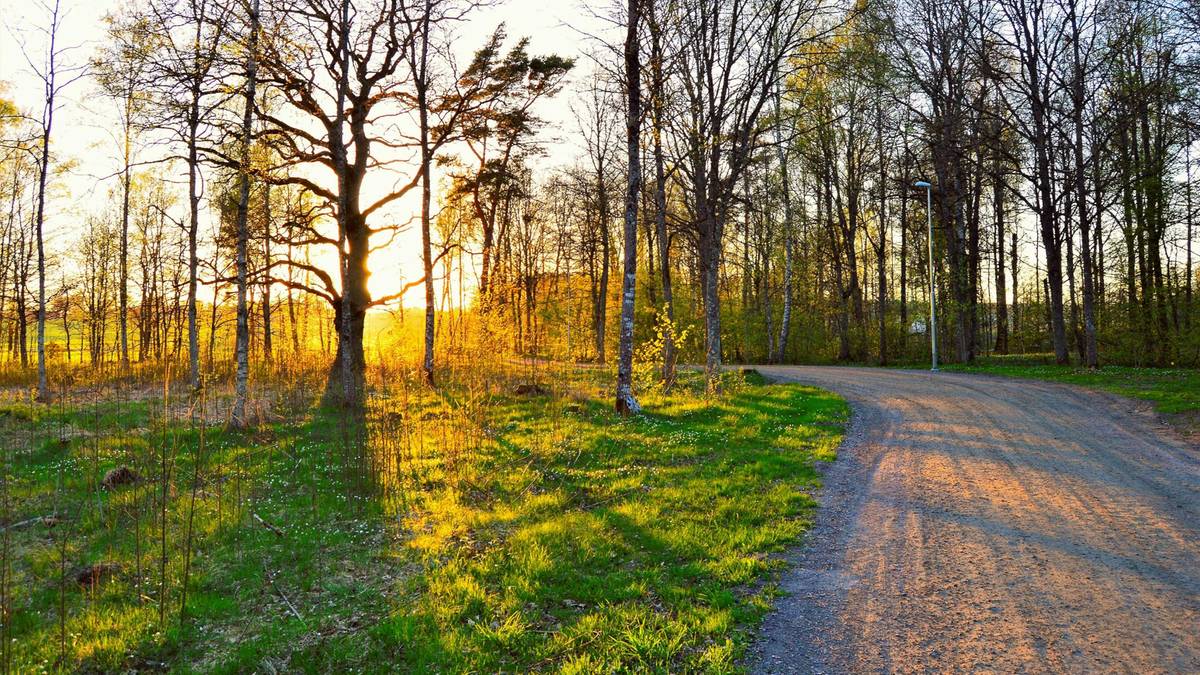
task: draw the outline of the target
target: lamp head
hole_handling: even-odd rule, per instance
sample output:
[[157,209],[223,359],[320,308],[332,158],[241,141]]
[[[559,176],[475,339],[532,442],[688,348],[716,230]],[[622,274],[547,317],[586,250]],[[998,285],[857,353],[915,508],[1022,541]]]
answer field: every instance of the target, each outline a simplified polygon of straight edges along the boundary
[[928,189],[932,187],[931,183],[924,181],[918,181],[914,183],[914,188]]

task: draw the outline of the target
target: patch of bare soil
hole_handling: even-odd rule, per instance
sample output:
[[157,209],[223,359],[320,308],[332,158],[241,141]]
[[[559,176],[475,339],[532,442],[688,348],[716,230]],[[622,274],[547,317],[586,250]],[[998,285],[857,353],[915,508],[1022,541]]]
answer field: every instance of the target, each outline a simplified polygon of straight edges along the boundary
[[1196,447],[1200,448],[1200,410],[1193,410],[1191,411],[1162,415],[1162,419],[1178,433]]
[[74,571],[74,577],[77,584],[83,587],[94,587],[103,581],[111,578],[121,571],[121,567],[118,563],[103,562],[86,565]]
[[787,594],[767,619],[748,663],[756,672],[1200,672],[1200,453],[1181,437],[1124,399],[1056,384],[955,374],[840,368],[763,367],[766,376],[809,383],[838,392],[852,404],[852,423],[837,460],[827,471],[818,516],[804,546],[788,554],[792,568],[781,581]]
[[550,394],[549,389],[542,385],[537,383],[518,383],[513,389],[514,394],[521,396],[546,396]]
[[141,481],[141,477],[137,472],[125,465],[121,465],[106,472],[101,482],[105,489],[112,490],[124,485],[135,485]]

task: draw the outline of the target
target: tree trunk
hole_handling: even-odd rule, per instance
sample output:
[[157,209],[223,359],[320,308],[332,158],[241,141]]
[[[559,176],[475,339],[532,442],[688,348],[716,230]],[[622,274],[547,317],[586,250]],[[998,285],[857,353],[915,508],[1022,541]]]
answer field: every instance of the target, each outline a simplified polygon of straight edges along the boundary
[[[1074,73],[1072,88],[1072,114],[1074,126],[1074,185],[1079,218],[1083,272],[1083,289],[1084,338],[1083,363],[1089,368],[1099,367],[1096,334],[1095,302],[1094,298],[1095,288],[1090,235],[1090,224],[1087,202],[1088,191],[1085,180],[1085,166],[1083,154],[1084,73],[1080,49],[1080,33],[1076,12],[1076,2],[1068,2],[1069,15],[1074,37],[1071,41],[1073,51]],[[1098,214],[1103,205],[1097,202],[1096,207]]]
[[775,109],[776,114],[775,137],[780,174],[782,196],[784,207],[783,222],[784,264],[782,298],[782,314],[778,337],[775,347],[775,351],[770,360],[775,363],[784,363],[790,329],[792,310],[792,289],[794,269],[794,229],[792,200],[787,151],[783,144],[781,131],[782,113],[780,85],[776,85],[775,94]]
[[56,78],[57,72],[57,59],[56,42],[59,23],[59,4],[56,0],[52,10],[49,38],[47,70],[44,74],[45,96],[42,120],[42,132],[35,223],[35,235],[37,255],[38,292],[37,319],[37,399],[48,402],[50,395],[46,367],[46,295],[44,234],[46,190],[50,168],[50,149],[57,90]]
[[[1081,363],[1085,357],[1085,352],[1083,335],[1080,329],[1080,314],[1077,299],[1077,289],[1075,272],[1074,241],[1072,234],[1068,231],[1064,237],[1064,242],[1066,246],[1066,267],[1070,320],[1070,335],[1074,342]],[[1069,193],[1065,199],[1064,222],[1070,224],[1074,208],[1072,193]]]
[[[992,180],[993,194],[993,213],[995,221],[995,244],[994,249],[996,297],[996,331],[994,349],[997,354],[1006,355],[1010,350],[1009,344],[1008,311],[1005,265],[1005,199],[1005,186],[1001,168],[1001,161],[998,154],[994,159]],[[1015,268],[1014,270],[1014,306],[1015,304]]]
[[431,166],[433,159],[430,144],[430,135],[428,89],[429,85],[428,54],[430,35],[431,3],[427,1],[420,23],[419,34],[412,49],[419,52],[413,59],[414,81],[419,125],[421,200],[421,224],[424,303],[425,305],[422,367],[422,378],[427,386],[434,387],[434,354],[436,334],[436,304],[433,273],[434,267],[431,238],[431,189]]
[[244,106],[241,133],[241,153],[239,171],[239,198],[236,216],[236,239],[237,308],[235,346],[236,373],[235,378],[235,397],[229,426],[243,429],[248,423],[246,412],[249,370],[249,312],[247,303],[248,289],[248,248],[249,242],[248,217],[250,190],[250,164],[257,67],[256,55],[259,19],[259,0],[253,0],[250,9],[250,30],[246,59],[246,77],[244,93]]
[[710,393],[717,393],[720,389],[720,374],[722,361],[719,298],[719,277],[721,252],[719,243],[720,237],[716,235],[717,224],[712,213],[701,216],[710,220],[701,232],[699,257],[700,261],[705,324],[705,366],[706,390]]
[[[1185,216],[1186,234],[1186,255],[1185,272],[1186,288],[1185,295],[1186,301],[1185,326],[1189,331],[1192,327],[1193,311],[1193,285],[1194,281],[1193,260],[1194,213],[1192,192],[1193,188],[1192,179],[1192,163],[1190,151],[1192,141],[1189,128],[1185,156],[1185,200],[1186,212]],[[1096,237],[1099,239],[1099,232]]]
[[607,292],[610,276],[611,238],[609,228],[609,202],[603,174],[603,163],[597,175],[599,232],[601,241],[601,259],[599,267],[599,282],[593,309],[593,323],[594,345],[598,364],[606,364],[606,354]]
[[1039,223],[1044,251],[1046,256],[1047,276],[1044,281],[1048,291],[1051,336],[1057,364],[1062,365],[1069,363],[1063,308],[1062,270],[1061,249],[1059,242],[1051,193],[1049,160],[1045,156],[1044,140],[1037,149],[1038,158]]
[[908,232],[909,228],[908,219],[908,187],[912,184],[907,151],[907,138],[905,138],[902,183],[904,189],[900,199],[900,253],[899,306],[901,331],[901,349],[902,357],[907,357],[907,338],[909,329],[908,314],[908,297],[907,293],[908,277]]
[[627,30],[624,51],[627,103],[626,127],[628,172],[624,219],[622,301],[619,338],[618,365],[615,408],[619,414],[628,415],[640,413],[640,407],[632,391],[633,333],[637,262],[637,210],[641,184],[640,144],[641,98],[639,48],[640,0],[628,0]]
[[[334,326],[336,350],[324,396],[325,402],[356,411],[361,409],[364,384],[365,364],[363,349],[363,330],[369,294],[366,287],[366,263],[369,252],[369,233],[351,193],[360,183],[360,176],[352,172],[347,155],[344,136],[347,119],[346,108],[350,74],[350,0],[342,0],[337,24],[339,75],[336,84],[336,114],[329,134],[334,170],[338,180],[337,213],[339,240],[339,273],[341,282],[340,295],[334,302]],[[356,141],[355,119],[351,117],[351,137]],[[366,121],[359,118],[356,123],[361,127]]]
[[127,99],[125,112],[123,155],[121,222],[119,261],[119,319],[120,365],[122,371],[127,371],[130,362],[128,338],[128,288],[129,284],[128,253],[131,177],[131,147],[130,130],[131,124],[129,107],[130,103]]
[[263,262],[262,297],[263,343],[263,358],[266,363],[271,363],[273,359],[273,313],[271,297],[272,285],[270,271],[272,267],[271,236],[272,215],[271,194],[271,186],[269,182],[264,182],[263,187],[264,213]]
[[887,299],[886,266],[887,218],[887,170],[883,139],[883,108],[880,104],[877,108],[877,146],[879,166],[879,177],[878,244],[875,251],[876,257],[878,292],[877,302],[879,339],[879,365],[888,365],[887,345],[886,306]]

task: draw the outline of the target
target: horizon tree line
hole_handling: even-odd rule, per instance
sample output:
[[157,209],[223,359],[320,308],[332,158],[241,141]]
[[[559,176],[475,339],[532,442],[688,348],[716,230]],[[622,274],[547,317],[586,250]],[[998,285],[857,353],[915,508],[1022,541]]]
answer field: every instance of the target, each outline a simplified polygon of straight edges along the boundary
[[[907,362],[927,354],[929,281],[942,304],[939,327],[954,361],[969,362],[984,354],[1051,353],[1058,364],[1200,365],[1194,296],[1197,12],[1195,1],[1035,0],[874,1],[636,0],[592,9],[600,30],[585,39],[587,55],[537,55],[500,25],[463,61],[456,31],[478,15],[479,3],[456,0],[149,0],[124,4],[106,20],[107,41],[84,62],[60,43],[58,4],[46,5],[45,50],[34,62],[46,93],[40,115],[3,101],[0,183],[9,211],[0,226],[0,358],[22,367],[37,365],[39,396],[49,398],[46,364],[80,360],[127,369],[135,362],[186,359],[188,385],[197,390],[207,371],[233,374],[235,424],[245,424],[251,359],[270,362],[283,344],[296,354],[318,341],[330,358],[325,401],[360,407],[364,393],[366,318],[419,288],[423,306],[418,366],[427,385],[437,386],[438,360],[474,338],[522,356],[617,363],[616,406],[634,413],[637,387],[672,384],[678,361],[703,361],[707,386],[716,392],[725,362]],[[113,104],[115,160],[105,199],[74,223],[46,207],[71,160],[53,144],[60,91],[85,79]],[[421,277],[396,280],[397,292],[374,298],[369,289],[372,254],[411,227],[420,228]],[[548,162],[546,109],[570,89],[574,119],[555,132],[573,138],[579,156],[566,164]],[[48,213],[73,235],[61,250],[46,253]],[[933,242],[927,241],[924,196],[911,188],[917,179],[932,182]],[[634,382],[635,362],[654,362],[651,380]],[[233,350],[217,350],[219,333],[231,330]]]

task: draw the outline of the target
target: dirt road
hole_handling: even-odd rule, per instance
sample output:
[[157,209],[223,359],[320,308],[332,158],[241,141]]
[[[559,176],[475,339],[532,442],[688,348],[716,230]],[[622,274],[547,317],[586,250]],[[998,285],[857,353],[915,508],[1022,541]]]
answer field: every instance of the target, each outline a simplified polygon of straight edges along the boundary
[[1055,384],[946,373],[817,367],[762,367],[767,376],[810,383],[843,394],[854,410],[846,441],[826,475],[817,522],[782,580],[787,595],[778,601],[749,657],[756,672],[1061,672],[1200,673],[1200,452],[1167,431],[1135,402]]

